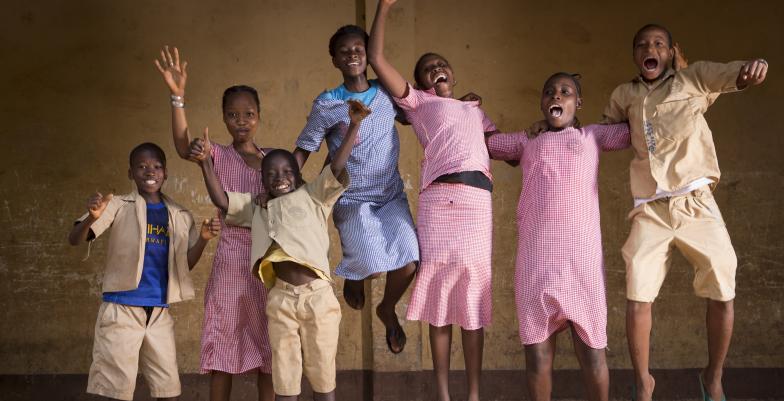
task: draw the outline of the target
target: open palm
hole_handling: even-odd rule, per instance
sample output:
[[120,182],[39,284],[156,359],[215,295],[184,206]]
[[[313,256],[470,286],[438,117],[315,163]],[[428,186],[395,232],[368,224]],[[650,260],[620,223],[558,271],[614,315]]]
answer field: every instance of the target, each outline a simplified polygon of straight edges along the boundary
[[154,60],[154,63],[161,74],[165,82],[173,95],[180,96],[184,96],[187,77],[187,60],[181,64],[178,49],[173,46],[173,54],[167,45],[160,51],[160,59]]

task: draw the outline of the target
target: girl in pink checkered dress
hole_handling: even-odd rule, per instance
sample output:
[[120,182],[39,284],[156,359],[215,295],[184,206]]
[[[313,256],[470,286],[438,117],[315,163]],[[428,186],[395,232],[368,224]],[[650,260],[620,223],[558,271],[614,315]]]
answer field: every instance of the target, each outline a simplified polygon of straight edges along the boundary
[[421,172],[419,206],[417,213],[417,232],[420,250],[420,263],[407,314],[408,319],[428,322],[431,350],[436,378],[438,399],[442,401],[449,400],[448,376],[449,372],[452,324],[461,326],[463,351],[465,360],[469,401],[478,401],[484,334],[483,328],[491,322],[492,296],[491,277],[492,215],[490,162],[484,135],[497,130],[474,99],[455,99],[452,94],[455,83],[452,68],[444,57],[430,52],[421,57],[415,66],[416,87],[412,87],[386,59],[383,52],[385,21],[394,0],[383,0],[379,3],[370,38],[368,57],[370,63],[382,83],[405,114],[424,150]]
[[606,327],[607,317],[598,195],[598,174],[599,156],[602,151],[626,149],[631,145],[628,124],[579,126],[574,113],[581,107],[581,87],[577,76],[557,72],[546,81],[541,98],[541,107],[548,129],[532,139],[523,134],[493,134],[488,139],[488,148],[492,158],[519,161],[524,174],[522,189],[517,211],[519,236],[515,280],[515,290],[520,338],[525,347],[527,381],[531,400],[550,400],[552,367],[557,333],[567,328],[571,329],[575,352],[582,369],[589,401],[608,400],[609,377],[604,350],[607,344]]
[[[258,372],[258,391],[260,400],[270,401],[274,399],[271,375],[271,353],[267,331],[266,306],[266,291],[260,281],[252,277],[249,267],[251,240],[250,229],[236,226],[227,226],[221,216],[221,233],[205,294],[204,318],[201,340],[201,373],[210,373],[210,397],[212,401],[229,400],[233,375],[253,371]],[[222,103],[223,119],[233,143],[227,145],[212,144],[210,153],[215,171],[225,191],[259,194],[263,191],[260,174],[261,162],[264,152],[253,140],[259,120],[259,99],[256,90],[247,86],[232,86],[224,92]],[[192,146],[184,106],[187,61],[180,64],[179,51],[175,47],[171,53],[167,47],[161,50],[161,57],[155,64],[171,92],[172,126],[175,147],[181,158],[188,158]]]

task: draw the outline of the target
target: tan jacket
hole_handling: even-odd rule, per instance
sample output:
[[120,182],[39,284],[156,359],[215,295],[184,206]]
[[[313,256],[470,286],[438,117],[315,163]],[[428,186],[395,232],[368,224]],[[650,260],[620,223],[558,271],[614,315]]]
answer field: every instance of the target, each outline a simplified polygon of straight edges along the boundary
[[[133,290],[137,288],[142,275],[145,246],[145,232],[147,221],[145,200],[136,191],[130,194],[114,196],[102,214],[90,227],[91,232],[88,236],[88,241],[92,241],[112,226],[112,232],[109,239],[106,266],[104,272],[102,292],[112,292]],[[167,196],[162,195],[169,217],[169,242],[167,304],[195,298],[195,292],[190,276],[187,255],[187,250],[197,242],[199,235],[192,214]],[[88,217],[87,212],[76,221],[81,221]]]
[[696,62],[677,72],[670,70],[659,80],[649,84],[638,78],[616,87],[604,112],[604,123],[629,122],[634,156],[630,166],[630,177],[631,191],[634,198],[652,198],[656,192],[657,186],[667,192],[675,191],[702,177],[708,177],[718,184],[720,172],[711,132],[703,115],[719,94],[737,91],[736,82],[743,60],[725,64],[708,62]]
[[229,203],[225,223],[252,228],[252,241],[250,265],[254,276],[263,277],[258,273],[259,264],[274,240],[286,254],[322,271],[327,278],[331,275],[328,258],[329,240],[327,226],[332,207],[349,185],[349,177],[345,169],[339,178],[335,178],[329,166],[325,166],[321,173],[315,181],[306,184],[286,195],[268,200],[266,209],[254,204],[251,194],[243,193],[227,192]]

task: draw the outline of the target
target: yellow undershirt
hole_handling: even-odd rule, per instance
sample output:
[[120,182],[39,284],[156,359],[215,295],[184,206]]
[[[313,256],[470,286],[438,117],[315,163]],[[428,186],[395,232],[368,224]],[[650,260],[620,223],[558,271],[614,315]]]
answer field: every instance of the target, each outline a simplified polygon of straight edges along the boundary
[[329,282],[331,282],[330,278],[323,272],[319,269],[299,260],[296,259],[287,254],[277,243],[273,241],[264,257],[262,258],[258,272],[260,278],[267,288],[272,288],[274,285],[277,277],[273,267],[273,263],[288,261],[296,263],[299,265],[312,271],[320,278]]

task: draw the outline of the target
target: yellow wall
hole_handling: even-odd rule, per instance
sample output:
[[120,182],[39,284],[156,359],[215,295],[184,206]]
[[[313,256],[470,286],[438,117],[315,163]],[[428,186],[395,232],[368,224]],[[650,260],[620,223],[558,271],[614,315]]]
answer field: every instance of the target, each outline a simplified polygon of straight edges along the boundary
[[[161,44],[178,45],[189,62],[188,111],[192,128],[210,126],[213,139],[224,144],[231,140],[221,123],[220,98],[223,88],[240,82],[258,88],[262,97],[262,120],[256,140],[262,145],[291,148],[316,94],[340,83],[340,75],[331,65],[327,51],[328,38],[339,25],[357,22],[357,8],[367,10],[368,27],[375,9],[375,1],[143,1],[30,2],[6,4],[0,20],[0,47],[3,57],[0,79],[0,149],[4,150],[0,165],[0,306],[0,374],[85,373],[89,365],[94,321],[99,302],[101,272],[106,240],[99,241],[84,262],[85,247],[72,248],[64,240],[74,218],[83,212],[86,197],[94,190],[128,192],[133,184],[126,179],[127,151],[142,141],[155,141],[169,154],[169,180],[163,189],[203,218],[213,213],[196,166],[177,159],[170,138],[168,93],[152,63]],[[653,21],[669,26],[691,60],[725,61],[765,56],[772,72],[764,87],[721,97],[708,114],[724,174],[717,195],[739,257],[735,335],[727,364],[734,367],[784,367],[782,308],[784,297],[781,197],[784,188],[779,94],[784,88],[776,66],[781,65],[784,7],[774,0],[755,4],[753,9],[742,3],[656,1],[643,6],[621,1],[556,3],[512,1],[402,0],[392,14],[388,35],[388,56],[408,78],[418,55],[427,50],[442,53],[452,63],[458,80],[457,93],[472,91],[483,96],[485,109],[502,129],[519,129],[540,118],[539,95],[544,78],[558,70],[582,73],[584,90],[583,122],[597,121],[612,88],[635,75],[630,52],[631,37],[639,26]],[[494,323],[487,331],[484,365],[489,369],[520,369],[523,365],[513,301],[512,275],[516,245],[515,209],[520,187],[520,171],[495,162]],[[692,296],[690,267],[677,255],[655,310],[652,366],[659,368],[697,367],[706,361],[703,301]],[[609,361],[611,368],[629,368],[624,333],[624,269],[619,250],[628,232],[628,152],[603,155],[600,185],[609,307]],[[344,307],[338,369],[415,370],[431,368],[426,327],[412,321],[404,324],[410,338],[405,353],[394,358],[386,350],[382,326],[368,309],[360,313]],[[182,371],[197,371],[203,294],[211,263],[213,243],[196,269],[197,300],[172,307],[177,320],[178,350]],[[420,148],[409,128],[403,127],[400,169],[415,209]],[[567,336],[562,337],[557,367],[576,367]],[[383,279],[372,283],[371,303],[377,303],[383,291]],[[304,176],[314,176],[324,153],[310,161]],[[462,368],[462,357],[457,346],[453,366]],[[338,261],[339,245],[334,245],[331,260]],[[407,297],[397,309],[403,315]]]

